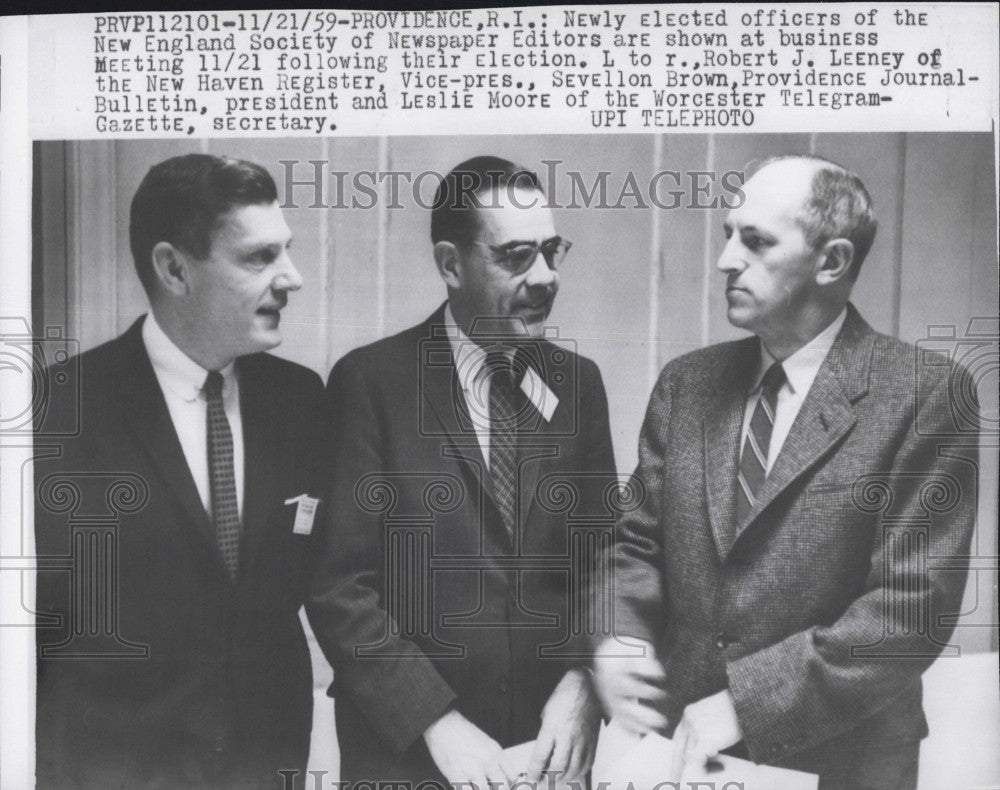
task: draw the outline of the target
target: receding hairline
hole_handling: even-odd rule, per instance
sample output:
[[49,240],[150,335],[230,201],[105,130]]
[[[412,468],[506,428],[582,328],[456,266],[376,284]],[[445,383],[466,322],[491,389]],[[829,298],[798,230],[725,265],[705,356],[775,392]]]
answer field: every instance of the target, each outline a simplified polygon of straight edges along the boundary
[[[802,225],[806,217],[807,207],[811,198],[814,179],[819,170],[812,168],[797,171],[795,176],[801,176],[802,180],[801,189],[798,195],[792,194],[788,189],[776,190],[769,184],[771,188],[759,195],[766,202],[773,206],[780,200],[784,201],[787,194],[789,203],[788,207],[789,213],[793,215],[797,224]],[[769,178],[781,178],[781,165],[792,160],[788,159],[761,164],[748,175],[743,185],[744,190],[755,178],[760,183]],[[738,206],[733,209],[739,211],[742,206]]]
[[815,249],[832,239],[844,238],[854,244],[854,258],[851,269],[852,280],[856,280],[862,264],[871,250],[878,228],[878,223],[873,200],[861,177],[855,172],[845,166],[821,156],[793,154],[768,158],[758,163],[748,163],[747,169],[752,171],[751,180],[772,165],[775,169],[786,164],[793,169],[798,162],[803,168],[809,185],[801,207],[797,213],[796,222],[803,230],[811,246]]
[[801,195],[796,213],[796,221],[805,231],[810,227],[809,206],[813,198],[817,175],[823,172],[836,172],[846,175],[852,175],[852,171],[840,164],[815,155],[780,155],[757,160],[750,160],[745,167],[745,171],[748,175],[747,182],[769,168],[779,170],[783,165],[793,170],[797,164],[804,168],[804,191]]
[[811,165],[811,171],[813,175],[823,170],[832,170],[847,174],[852,174],[850,170],[841,164],[817,155],[807,154],[785,154],[749,160],[744,167],[744,171],[748,178],[752,178],[768,167],[794,163],[800,163],[807,166]]

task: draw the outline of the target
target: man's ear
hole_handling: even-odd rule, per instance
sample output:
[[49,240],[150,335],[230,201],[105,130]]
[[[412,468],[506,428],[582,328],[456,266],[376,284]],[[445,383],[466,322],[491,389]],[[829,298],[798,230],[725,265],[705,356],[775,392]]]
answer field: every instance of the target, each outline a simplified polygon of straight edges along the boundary
[[160,241],[151,249],[151,260],[155,280],[164,291],[178,297],[187,293],[190,287],[190,258],[169,242]]
[[461,255],[455,244],[449,241],[439,241],[434,246],[434,258],[440,275],[450,290],[459,290],[462,282],[461,269]]
[[816,275],[816,282],[821,285],[827,285],[843,281],[850,276],[855,251],[853,243],[849,240],[844,238],[837,238],[826,242],[821,251],[821,264]]

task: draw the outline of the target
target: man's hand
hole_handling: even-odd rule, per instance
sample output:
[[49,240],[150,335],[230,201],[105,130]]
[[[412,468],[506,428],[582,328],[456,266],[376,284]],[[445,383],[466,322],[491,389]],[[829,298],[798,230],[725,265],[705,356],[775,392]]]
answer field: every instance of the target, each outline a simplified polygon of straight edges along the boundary
[[685,709],[681,720],[674,734],[673,743],[672,774],[675,781],[680,781],[685,765],[703,766],[708,760],[717,756],[720,751],[734,745],[743,738],[732,697],[727,689],[688,705]]
[[[617,722],[628,730],[641,734],[651,731],[666,731],[667,719],[661,711],[667,697],[663,688],[666,679],[663,669],[656,657],[654,646],[643,640],[626,640],[607,639],[598,648],[594,662],[594,678],[597,692],[609,715]],[[635,652],[636,647],[643,648],[640,655],[622,656],[622,652]]]
[[515,779],[505,775],[500,762],[501,746],[457,711],[451,710],[438,719],[426,729],[423,735],[431,756],[440,771],[453,786],[463,783],[471,783],[479,790],[489,790],[489,784],[508,785]]
[[566,673],[549,698],[542,712],[542,722],[527,770],[527,781],[538,782],[542,777],[543,771],[552,771],[561,774],[560,779],[570,781],[582,778],[593,764],[601,718],[600,706],[593,688],[590,673],[582,669],[572,669]]

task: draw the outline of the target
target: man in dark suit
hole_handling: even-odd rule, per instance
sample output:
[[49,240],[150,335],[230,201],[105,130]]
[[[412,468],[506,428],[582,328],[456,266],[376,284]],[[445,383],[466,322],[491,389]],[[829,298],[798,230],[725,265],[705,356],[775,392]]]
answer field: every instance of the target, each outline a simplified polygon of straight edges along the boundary
[[[126,788],[284,788],[283,771],[304,771],[308,754],[312,704],[310,656],[298,615],[322,530],[311,530],[319,493],[325,480],[324,394],[320,377],[300,366],[260,352],[280,344],[280,312],[302,281],[288,254],[291,234],[278,205],[275,184],[265,169],[249,162],[197,154],[159,162],[142,180],[131,205],[130,240],[136,267],[152,309],[120,337],[81,355],[76,366],[78,399],[51,402],[36,430],[37,444],[47,457],[36,463],[36,529],[40,566],[38,585],[37,775],[39,787]],[[79,409],[80,430],[71,438],[47,438],[45,421],[63,424],[72,409]]]
[[706,348],[667,364],[652,394],[640,440],[638,477],[647,489],[644,505],[622,519],[613,558],[615,633],[599,647],[595,667],[598,690],[612,715],[631,730],[674,732],[674,774],[727,748],[760,762],[818,773],[823,788],[914,788],[920,741],[927,733],[921,702],[921,674],[940,652],[951,632],[945,616],[959,613],[976,500],[975,451],[948,452],[947,437],[962,431],[950,407],[952,393],[974,393],[966,374],[940,358],[918,358],[915,348],[871,330],[848,299],[877,227],[870,201],[858,176],[814,156],[770,160],[744,185],[745,202],[730,212],[725,227],[728,241],[717,266],[725,277],[729,321],[756,336]]
[[499,158],[479,157],[460,164],[441,181],[430,223],[435,262],[449,294],[447,302],[421,325],[348,354],[332,370],[328,385],[335,449],[328,563],[318,578],[310,609],[313,627],[335,670],[336,713],[343,781],[382,780],[488,783],[515,780],[521,769],[501,759],[500,749],[536,739],[526,773],[537,777],[545,769],[569,778],[583,776],[591,763],[600,714],[586,665],[586,574],[596,558],[587,555],[593,539],[609,538],[614,522],[605,500],[613,502],[617,488],[604,387],[594,363],[548,341],[544,325],[559,286],[559,266],[570,244],[559,237],[535,175]]

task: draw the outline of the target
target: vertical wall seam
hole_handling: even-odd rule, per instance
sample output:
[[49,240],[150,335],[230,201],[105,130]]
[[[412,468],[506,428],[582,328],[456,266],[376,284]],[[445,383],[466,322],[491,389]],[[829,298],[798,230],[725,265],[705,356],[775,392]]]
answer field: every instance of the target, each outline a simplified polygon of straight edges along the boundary
[[110,268],[110,274],[111,303],[114,307],[114,314],[110,322],[111,337],[117,336],[121,330],[121,315],[120,292],[118,281],[118,277],[121,265],[118,254],[117,221],[118,170],[117,163],[118,145],[117,141],[110,141],[110,146],[108,167],[109,171],[109,179],[108,183],[109,193],[106,205],[110,206],[111,215],[106,225],[106,248],[113,256],[114,266]]
[[[710,308],[711,290],[714,267],[711,251],[711,241],[713,229],[713,212],[707,209],[704,214],[701,304],[701,320],[700,343],[703,348],[710,344]],[[714,172],[716,153],[715,148],[716,134],[709,134],[707,141],[705,171]]]
[[897,230],[893,253],[894,262],[891,299],[892,311],[891,322],[893,336],[899,337],[901,329],[901,313],[904,223],[905,219],[906,187],[907,141],[908,137],[906,133],[901,133],[900,140],[898,165],[899,171],[899,186],[895,222]]
[[72,142],[63,142],[62,147],[62,159],[61,163],[62,171],[62,230],[64,234],[62,254],[63,280],[63,291],[61,299],[64,337],[69,338],[78,338],[73,330],[71,308],[74,291],[71,280],[71,268],[73,264],[73,256],[72,247],[74,237],[70,211],[73,183],[71,178]]
[[[663,255],[661,240],[662,235],[660,209],[654,209],[651,213],[651,232],[649,257],[649,310],[647,334],[647,391],[651,391],[656,381],[661,363],[659,348],[659,327],[660,305],[659,292],[662,279]],[[653,174],[658,173],[663,167],[664,135],[657,133],[654,137],[653,156]]]
[[[376,241],[376,328],[378,337],[384,337],[386,328],[387,290],[387,264],[386,260],[389,217],[387,207],[389,197],[385,192],[392,187],[387,180],[383,180],[378,209],[378,231]],[[386,173],[389,168],[389,141],[387,136],[380,136],[378,146],[378,173]]]
[[[974,315],[974,297],[976,277],[976,234],[981,206],[977,198],[980,179],[980,169],[973,153],[971,164],[972,173],[970,194],[971,198],[970,229],[968,240],[968,286],[966,290],[966,314],[970,322]],[[973,152],[976,150],[974,145]]]
[[73,281],[67,285],[71,293],[67,301],[67,331],[71,337],[83,346],[81,313],[82,309],[81,277],[82,237],[79,214],[81,203],[82,182],[80,168],[81,155],[79,142],[70,142],[67,151],[67,171],[71,181],[67,193],[70,204],[67,208],[67,225],[72,243],[72,259],[67,270]]
[[[319,273],[319,304],[317,314],[317,340],[321,349],[322,368],[321,375],[325,376],[333,365],[332,354],[333,345],[331,334],[330,320],[332,292],[331,283],[334,279],[336,262],[333,245],[333,234],[330,226],[332,212],[328,209],[323,209],[318,214],[317,240],[320,260]],[[324,162],[329,171],[331,139],[323,135],[320,140],[319,159]]]

